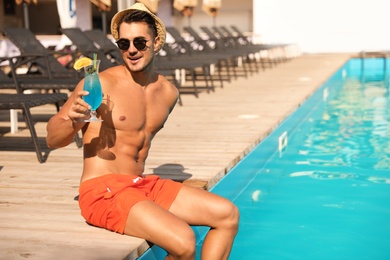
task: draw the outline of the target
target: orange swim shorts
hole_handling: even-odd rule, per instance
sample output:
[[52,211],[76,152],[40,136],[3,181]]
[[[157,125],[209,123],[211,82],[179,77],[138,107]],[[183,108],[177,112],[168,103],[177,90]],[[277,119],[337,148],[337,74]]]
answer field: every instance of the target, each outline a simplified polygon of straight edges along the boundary
[[160,177],[155,175],[142,176],[138,177],[120,174],[109,174],[103,176],[90,179],[82,182],[79,189],[79,205],[81,210],[81,214],[89,224],[100,227],[123,234],[124,232],[128,214],[132,206],[141,201],[150,200],[165,209],[168,210],[175,199],[183,184],[167,179],[160,179]]

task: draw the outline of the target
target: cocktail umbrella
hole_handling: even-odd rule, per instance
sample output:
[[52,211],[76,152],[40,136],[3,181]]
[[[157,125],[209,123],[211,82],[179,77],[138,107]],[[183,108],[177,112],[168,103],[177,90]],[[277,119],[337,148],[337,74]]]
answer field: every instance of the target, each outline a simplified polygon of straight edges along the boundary
[[203,0],[202,9],[204,12],[213,17],[213,21],[215,27],[216,23],[216,17],[219,13],[219,9],[220,9],[222,4],[222,0]]
[[15,0],[16,4],[19,5],[23,4],[24,21],[25,28],[29,29],[29,18],[28,5],[31,3],[37,4],[38,2],[38,0]]
[[194,7],[197,6],[198,2],[197,0],[174,0],[173,6],[174,8],[182,13],[182,15],[188,17],[189,27],[190,25],[190,19],[194,12]]
[[111,0],[90,0],[91,2],[97,6],[102,15],[102,30],[104,34],[107,34],[107,21],[106,12],[110,11],[111,7]]
[[157,14],[158,10],[158,4],[159,0],[137,0],[137,2],[143,3],[149,10],[155,14]]

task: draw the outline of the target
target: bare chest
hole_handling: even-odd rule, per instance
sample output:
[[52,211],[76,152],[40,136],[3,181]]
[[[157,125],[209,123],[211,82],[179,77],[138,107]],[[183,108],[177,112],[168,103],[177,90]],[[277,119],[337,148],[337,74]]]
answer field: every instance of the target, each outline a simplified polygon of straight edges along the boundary
[[148,132],[155,133],[163,127],[169,113],[168,108],[164,108],[164,106],[153,93],[148,93],[141,89],[127,89],[119,88],[112,90],[106,90],[104,94],[102,105],[99,107],[98,112],[101,116],[105,125],[110,128],[123,131],[136,131],[147,130]]

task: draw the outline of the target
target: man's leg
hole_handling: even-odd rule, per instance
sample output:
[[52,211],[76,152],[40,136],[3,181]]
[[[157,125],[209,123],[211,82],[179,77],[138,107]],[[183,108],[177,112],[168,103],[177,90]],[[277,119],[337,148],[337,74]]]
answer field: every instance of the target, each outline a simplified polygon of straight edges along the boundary
[[212,229],[208,233],[204,241],[202,251],[202,259],[211,260],[216,260],[227,259],[230,253],[235,236],[238,230],[239,212],[236,206],[230,201],[213,193],[189,186],[184,186],[180,191],[172,205],[170,211],[176,216],[190,225],[201,225],[208,226]]
[[160,246],[168,252],[168,256],[166,259],[195,259],[195,246],[196,242],[194,233],[190,226],[184,221],[174,215],[151,201],[142,201],[135,204],[131,209],[128,216],[124,233],[133,236],[142,238]]

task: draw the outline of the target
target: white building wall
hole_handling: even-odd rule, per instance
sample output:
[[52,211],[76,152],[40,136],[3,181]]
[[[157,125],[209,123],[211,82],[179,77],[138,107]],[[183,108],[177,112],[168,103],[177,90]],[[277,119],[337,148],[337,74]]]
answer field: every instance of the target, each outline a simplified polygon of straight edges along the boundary
[[301,48],[304,52],[350,52],[390,50],[390,30],[388,25],[388,13],[390,9],[390,2],[381,0],[360,1],[350,0],[328,0],[324,1],[302,0],[253,0],[253,16],[254,34],[257,40],[271,43],[278,42],[288,43],[291,42],[298,43]]
[[[202,0],[198,0],[199,4],[190,20],[168,6],[172,0],[160,0],[161,6],[159,10],[159,15],[168,26],[174,26],[180,30],[185,26],[190,25],[198,31],[200,26],[224,25],[229,26],[233,24],[244,32],[253,33],[256,40],[268,43],[297,43],[304,52],[350,52],[390,50],[390,31],[388,23],[390,8],[390,1],[382,0],[293,0],[223,0],[219,15],[214,19],[206,14],[201,9]],[[31,30],[38,34],[50,34],[57,33],[59,23],[56,11],[55,0],[39,0],[37,5],[29,5]],[[91,29],[91,12],[98,13],[88,0],[77,0],[78,25],[83,29]],[[0,9],[0,27],[13,26],[22,26],[23,16],[22,8],[17,6],[16,15],[3,17],[3,5]],[[135,0],[113,0],[113,9],[107,17],[108,22],[117,9],[128,8]],[[43,13],[47,19],[38,19]],[[54,17],[48,17],[49,13]]]
[[88,30],[92,28],[92,6],[89,0],[76,0],[76,9],[77,23],[77,27],[78,27],[82,30]]
[[[224,25],[226,26],[235,25],[243,31],[247,32],[253,30],[253,17],[252,0],[222,0],[222,4],[221,8],[217,17],[212,17],[203,12],[201,8],[202,4],[202,0],[198,0],[198,6],[194,10],[194,15],[190,18],[182,16],[179,12],[175,11],[174,12],[173,24],[177,29],[182,30],[182,28],[186,26],[190,26],[200,33],[199,26],[211,26],[215,25],[217,26]],[[171,1],[169,0],[160,0],[163,1]]]

